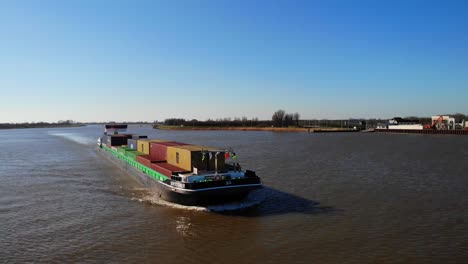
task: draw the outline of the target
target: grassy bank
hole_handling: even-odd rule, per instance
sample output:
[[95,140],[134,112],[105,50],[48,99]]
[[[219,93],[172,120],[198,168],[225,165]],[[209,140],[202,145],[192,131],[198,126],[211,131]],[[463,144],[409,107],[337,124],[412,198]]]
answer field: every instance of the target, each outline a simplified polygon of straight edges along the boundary
[[323,128],[312,128],[311,127],[310,132],[320,133],[327,132],[357,132],[360,130],[356,130],[351,128],[329,128],[325,127]]
[[297,128],[293,127],[289,128],[267,127],[215,127],[193,126],[173,126],[162,125],[155,127],[156,129],[169,130],[222,130],[243,131],[267,131],[288,132],[307,132],[307,129],[303,128]]

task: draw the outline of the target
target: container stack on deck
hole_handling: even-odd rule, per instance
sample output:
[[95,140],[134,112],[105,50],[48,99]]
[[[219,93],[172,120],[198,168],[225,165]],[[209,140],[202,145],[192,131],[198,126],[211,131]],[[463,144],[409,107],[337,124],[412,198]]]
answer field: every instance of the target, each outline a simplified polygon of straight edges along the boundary
[[137,150],[148,155],[150,155],[150,143],[153,142],[167,142],[170,140],[152,139],[141,139],[137,140]]
[[178,146],[189,145],[189,144],[178,142],[172,141],[168,141],[166,142],[150,142],[150,151],[149,156],[151,160],[158,161],[163,161],[167,162],[167,148],[171,146]]
[[127,147],[132,149],[137,150],[137,141],[140,139],[147,139],[147,136],[143,135],[138,135],[134,134],[129,140],[128,138]]
[[121,154],[132,159],[139,163],[168,177],[186,172],[194,172],[199,173],[204,171],[225,170],[225,150],[221,149],[204,146],[192,145],[180,142],[157,139],[148,139],[147,136],[126,134],[116,134],[112,135],[104,135],[102,143],[116,150]]
[[[167,147],[167,163],[181,168],[187,170],[192,170],[194,166],[199,170],[215,170],[215,153],[218,152],[223,153],[216,156],[218,170],[223,170],[225,166],[224,150],[220,149],[202,146],[192,145],[185,145],[183,146],[171,146]],[[212,154],[208,154],[210,151]]]
[[117,147],[118,146],[127,145],[127,141],[128,139],[127,135],[108,135],[106,141],[109,146],[113,146]]
[[136,161],[136,159],[138,156],[145,155],[144,153],[134,150],[128,150],[125,152],[125,156],[126,156]]

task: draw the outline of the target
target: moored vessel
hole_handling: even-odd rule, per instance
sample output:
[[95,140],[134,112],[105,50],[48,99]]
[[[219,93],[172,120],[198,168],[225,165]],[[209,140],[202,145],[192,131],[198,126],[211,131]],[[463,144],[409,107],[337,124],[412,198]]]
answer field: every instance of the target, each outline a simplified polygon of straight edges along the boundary
[[237,155],[231,150],[212,147],[195,145],[174,141],[159,139],[149,139],[144,135],[126,134],[127,124],[118,125],[106,125],[104,133],[98,140],[98,147],[101,153],[110,161],[129,173],[132,177],[145,186],[158,197],[169,202],[191,206],[198,206],[218,204],[236,201],[241,201],[252,191],[262,187],[261,180],[253,170],[242,170],[241,166],[233,161]]

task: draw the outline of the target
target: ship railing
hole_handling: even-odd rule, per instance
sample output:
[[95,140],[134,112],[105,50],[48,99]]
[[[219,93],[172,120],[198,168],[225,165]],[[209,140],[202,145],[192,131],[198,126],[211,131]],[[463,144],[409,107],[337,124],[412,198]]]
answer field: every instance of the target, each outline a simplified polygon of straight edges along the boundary
[[165,181],[169,178],[145,166],[126,156],[112,149],[107,147],[103,147],[104,149],[113,155],[117,158],[122,160],[126,162],[128,164],[136,168],[146,174],[157,180],[161,181]]

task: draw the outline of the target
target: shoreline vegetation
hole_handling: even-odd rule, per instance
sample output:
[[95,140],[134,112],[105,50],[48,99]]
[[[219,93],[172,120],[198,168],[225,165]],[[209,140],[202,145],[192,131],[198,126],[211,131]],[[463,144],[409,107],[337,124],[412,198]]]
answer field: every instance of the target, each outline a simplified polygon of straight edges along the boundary
[[315,128],[293,127],[231,127],[209,126],[211,127],[205,126],[179,126],[159,125],[155,125],[154,128],[164,130],[177,130],[188,131],[192,130],[207,131],[213,130],[236,131],[261,131],[284,132],[311,132],[309,133],[318,132],[357,132],[358,130],[347,128],[337,128],[331,127],[327,128],[321,127],[323,128]]
[[210,119],[203,121],[194,119],[172,118],[166,119],[162,122],[155,121],[153,129],[170,130],[201,130],[199,131],[214,130],[243,131],[262,131],[285,132],[354,132],[366,129],[365,124],[362,120],[341,120],[337,122],[310,122],[310,120],[300,120],[300,113],[286,113],[286,111],[280,109],[273,113],[271,120],[259,120],[257,117],[249,119],[245,116],[241,118],[237,117],[233,119],[229,118],[215,119],[217,120]]
[[[195,119],[173,118],[165,119],[162,123],[156,120],[152,122],[144,121],[130,121],[118,122],[114,121],[98,122],[78,122],[71,120],[62,120],[52,123],[45,122],[17,123],[0,123],[0,130],[7,129],[46,128],[75,127],[79,127],[89,125],[98,125],[124,123],[130,125],[147,125],[151,126],[155,129],[168,130],[184,130],[188,131],[192,130],[205,131],[221,130],[228,131],[261,131],[284,132],[303,132],[312,133],[335,132],[374,132],[376,128],[380,124],[386,124],[388,119],[374,118],[368,119],[362,118],[336,119],[300,119],[300,113],[287,113],[281,109],[274,112],[270,120],[260,120],[256,117],[252,118],[243,117],[210,119],[203,121]],[[424,125],[432,123],[431,117],[415,117],[404,117]],[[456,122],[463,122],[468,119],[468,115],[458,113],[453,114],[446,114],[454,117]]]
[[[335,132],[374,132],[379,125],[387,123],[389,119],[373,118],[360,118],[338,119],[300,119],[300,113],[288,113],[281,109],[274,112],[270,120],[260,120],[256,117],[252,118],[243,117],[210,119],[203,121],[195,119],[173,118],[166,119],[162,122],[154,121],[153,129],[170,130],[196,130],[203,131],[216,130],[239,131],[263,131],[286,132],[308,132],[312,133]],[[432,123],[432,117],[421,117],[412,116],[404,118],[425,125]],[[468,115],[460,113],[447,114],[453,116],[457,122],[462,122],[468,119]]]
[[40,128],[52,128],[71,127],[78,127],[85,126],[85,124],[77,123],[60,122],[54,123],[39,122],[35,123],[0,123],[0,130],[7,129],[19,129]]

